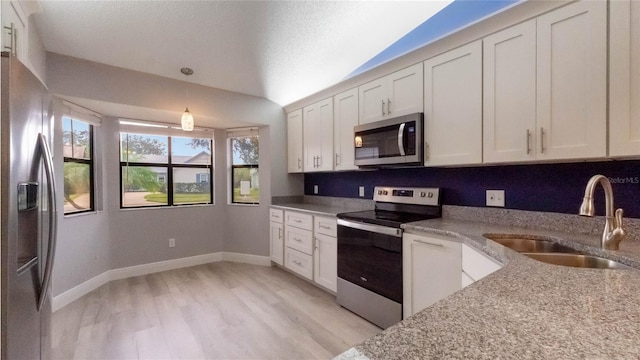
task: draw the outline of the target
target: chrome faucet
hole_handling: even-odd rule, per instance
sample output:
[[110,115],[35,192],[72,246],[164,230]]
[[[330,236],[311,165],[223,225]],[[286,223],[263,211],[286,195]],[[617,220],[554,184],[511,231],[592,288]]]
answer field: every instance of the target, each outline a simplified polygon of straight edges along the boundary
[[612,187],[608,178],[602,175],[593,175],[586,185],[584,198],[579,211],[579,215],[592,217],[594,214],[594,201],[593,197],[595,188],[597,184],[602,185],[605,194],[606,210],[606,216],[604,229],[601,242],[603,249],[612,250],[619,250],[619,243],[625,238],[625,232],[622,228],[623,222],[623,210],[620,208],[615,211],[615,218],[614,215],[614,201]]

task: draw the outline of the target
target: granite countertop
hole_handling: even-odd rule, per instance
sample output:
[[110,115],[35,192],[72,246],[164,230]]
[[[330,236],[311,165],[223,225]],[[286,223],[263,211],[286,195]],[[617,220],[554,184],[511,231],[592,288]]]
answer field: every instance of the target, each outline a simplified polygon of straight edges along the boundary
[[273,208],[277,208],[285,210],[289,210],[300,211],[318,215],[335,216],[340,213],[348,212],[353,211],[358,211],[361,209],[355,209],[351,208],[341,205],[319,204],[307,203],[283,203],[285,204],[269,205]]
[[569,359],[640,358],[640,270],[611,270],[574,268],[547,264],[529,258],[483,237],[484,233],[525,234],[548,238],[586,252],[606,257],[640,269],[640,242],[629,240],[622,241],[619,251],[606,251],[599,249],[600,236],[521,228],[442,218],[404,225],[406,231],[426,235],[446,235],[484,252],[504,264],[503,268],[399,323],[337,357],[343,359]]

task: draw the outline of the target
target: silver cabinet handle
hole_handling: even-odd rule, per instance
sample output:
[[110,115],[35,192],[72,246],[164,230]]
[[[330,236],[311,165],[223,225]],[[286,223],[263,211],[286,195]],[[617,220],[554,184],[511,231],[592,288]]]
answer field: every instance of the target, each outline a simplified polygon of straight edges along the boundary
[[10,38],[10,45],[4,45],[4,49],[6,50],[10,50],[11,55],[12,55],[16,56],[17,52],[16,53],[17,37],[17,33],[14,22],[9,25],[11,26],[4,26],[4,30],[8,30]]
[[404,138],[403,136],[406,123],[402,123],[399,128],[398,133],[397,139],[399,151],[401,156],[405,156],[404,145]]
[[339,164],[339,155],[337,152],[335,155],[335,165],[338,166]]
[[541,153],[544,153],[545,149],[544,148],[544,129],[542,126],[540,129],[541,140],[540,143],[541,149]]
[[44,274],[42,282],[38,306],[38,311],[41,310],[48,295],[52,273],[53,264],[55,256],[57,237],[57,211],[55,178],[51,152],[49,148],[44,135],[40,133],[38,136],[38,142],[44,164],[47,181],[49,188],[47,194],[49,205],[48,213],[49,219],[48,248]]
[[293,219],[292,221],[296,222],[297,223],[302,223],[302,220],[298,219]]
[[381,101],[382,105],[381,104],[382,111],[382,115],[385,115],[385,104],[384,100]]
[[301,169],[301,158],[298,158],[298,169]]
[[321,156],[317,156],[317,167],[320,168],[321,166]]
[[429,155],[430,151],[428,150],[430,150],[429,145],[426,141],[425,143],[425,151],[424,156],[425,160],[428,160],[429,159]]
[[293,238],[294,241],[298,242],[302,242],[302,240],[298,238]]
[[530,144],[531,136],[531,132],[528,128],[526,131],[526,153],[527,155],[531,153],[531,148]]
[[387,100],[387,113],[390,114],[391,114],[391,110],[390,109],[391,101],[389,97]]
[[279,233],[278,238],[281,239],[282,239],[282,229],[281,228],[277,229],[279,230]]
[[319,227],[323,229],[327,229],[330,230],[331,228],[330,226],[322,225],[324,224],[319,224]]
[[444,245],[439,243],[434,243],[418,239],[414,239],[415,242],[420,243],[426,245],[440,247],[444,247]]
[[293,263],[299,266],[302,266],[302,263],[300,261],[294,260],[293,259]]

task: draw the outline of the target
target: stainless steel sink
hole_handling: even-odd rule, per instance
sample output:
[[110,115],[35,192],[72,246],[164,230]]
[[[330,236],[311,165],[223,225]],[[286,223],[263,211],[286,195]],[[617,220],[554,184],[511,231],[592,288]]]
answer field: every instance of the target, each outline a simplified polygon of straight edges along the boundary
[[573,253],[578,252],[571,248],[551,241],[532,238],[525,235],[518,235],[514,236],[510,235],[494,234],[484,234],[484,237],[492,240],[517,252],[524,253]]
[[591,255],[575,253],[524,253],[522,254],[536,260],[550,264],[574,267],[583,268],[614,269],[621,269],[626,270],[634,268],[609,259]]

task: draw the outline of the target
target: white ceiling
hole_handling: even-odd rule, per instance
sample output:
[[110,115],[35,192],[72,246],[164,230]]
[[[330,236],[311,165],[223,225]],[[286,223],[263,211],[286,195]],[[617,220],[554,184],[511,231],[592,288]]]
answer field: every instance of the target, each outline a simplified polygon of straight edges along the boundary
[[36,23],[46,50],[110,65],[181,80],[185,80],[179,69],[186,66],[194,69],[195,73],[187,81],[218,88],[267,98],[283,106],[340,82],[351,72],[450,3],[448,0],[414,1],[162,1],[155,0],[75,1],[41,0],[42,13],[36,15]]

